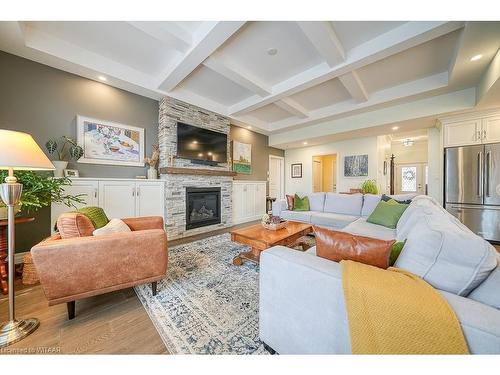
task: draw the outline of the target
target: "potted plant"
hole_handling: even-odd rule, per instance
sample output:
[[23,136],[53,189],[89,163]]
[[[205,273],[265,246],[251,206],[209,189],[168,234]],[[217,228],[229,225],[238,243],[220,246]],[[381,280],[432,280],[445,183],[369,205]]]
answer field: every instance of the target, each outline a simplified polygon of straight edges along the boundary
[[[16,208],[16,213],[23,209],[29,212],[33,212],[43,207],[49,206],[53,202],[62,203],[70,207],[74,207],[76,203],[84,203],[84,199],[80,195],[76,196],[68,195],[64,193],[64,186],[71,185],[71,181],[67,178],[54,178],[47,173],[27,171],[14,171],[19,183],[23,184],[23,189],[19,205]],[[0,219],[7,219],[7,208],[0,199]],[[8,174],[8,171],[0,171],[0,181],[3,181]]]
[[367,180],[363,182],[360,187],[362,193],[365,194],[378,194],[378,188],[375,180]]
[[57,154],[57,160],[52,161],[55,167],[54,177],[61,178],[64,174],[64,169],[66,169],[69,160],[71,159],[76,161],[82,157],[84,153],[83,149],[72,139],[68,137],[64,136],[57,140],[50,140],[46,142],[45,146],[50,155]]

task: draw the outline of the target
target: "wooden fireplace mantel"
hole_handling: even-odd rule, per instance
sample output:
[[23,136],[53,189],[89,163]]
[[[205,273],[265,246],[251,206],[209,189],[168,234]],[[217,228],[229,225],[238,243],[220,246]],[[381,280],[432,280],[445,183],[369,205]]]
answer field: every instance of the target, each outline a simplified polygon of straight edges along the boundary
[[160,174],[178,174],[197,175],[220,176],[229,176],[233,177],[238,174],[235,172],[224,170],[205,169],[199,168],[200,169],[192,168],[188,168],[168,167],[160,168]]

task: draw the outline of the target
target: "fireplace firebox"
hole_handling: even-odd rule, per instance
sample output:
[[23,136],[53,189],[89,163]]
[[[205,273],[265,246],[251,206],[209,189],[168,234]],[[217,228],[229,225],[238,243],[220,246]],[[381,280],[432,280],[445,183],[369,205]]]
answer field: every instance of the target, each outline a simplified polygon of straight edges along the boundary
[[190,187],[186,187],[186,230],[217,224],[221,223],[221,188],[219,187],[200,188]]

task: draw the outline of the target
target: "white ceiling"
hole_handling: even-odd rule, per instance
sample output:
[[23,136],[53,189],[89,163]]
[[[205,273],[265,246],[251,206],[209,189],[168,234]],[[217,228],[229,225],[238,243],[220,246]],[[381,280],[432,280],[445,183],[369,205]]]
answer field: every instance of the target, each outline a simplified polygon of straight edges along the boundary
[[[464,90],[476,87],[500,46],[500,22],[428,22],[348,21],[316,22],[272,21],[242,22],[238,21],[168,22],[69,22],[0,22],[0,49],[33,60],[96,80],[100,74],[107,77],[107,84],[154,98],[168,95],[232,118],[235,124],[252,126],[254,130],[270,135],[270,144],[280,147],[288,147],[309,136],[311,129],[321,129],[321,136],[360,131],[359,126],[354,124],[363,113],[371,113],[378,125],[384,124],[382,115],[392,108],[406,104],[415,106],[405,108],[416,116],[428,118],[441,108],[449,110],[465,110],[477,104],[473,90]],[[410,119],[391,116],[385,119],[385,123]],[[470,58],[481,52],[483,59],[471,63]],[[278,51],[274,56],[267,53],[272,47]],[[425,104],[434,111],[423,110]]]

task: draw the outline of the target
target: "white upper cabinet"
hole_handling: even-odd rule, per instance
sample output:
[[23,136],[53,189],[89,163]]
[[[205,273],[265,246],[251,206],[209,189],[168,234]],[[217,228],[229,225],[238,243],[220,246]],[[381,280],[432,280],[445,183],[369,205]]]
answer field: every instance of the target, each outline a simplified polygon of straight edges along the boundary
[[444,128],[444,143],[445,147],[452,147],[457,146],[468,145],[481,144],[481,120],[469,120],[471,121],[466,121],[447,124]]
[[488,117],[482,120],[482,135],[483,143],[495,143],[500,142],[500,115],[495,117]]
[[480,112],[447,118],[440,119],[443,126],[443,143],[444,147],[451,147],[500,142],[500,112]]

